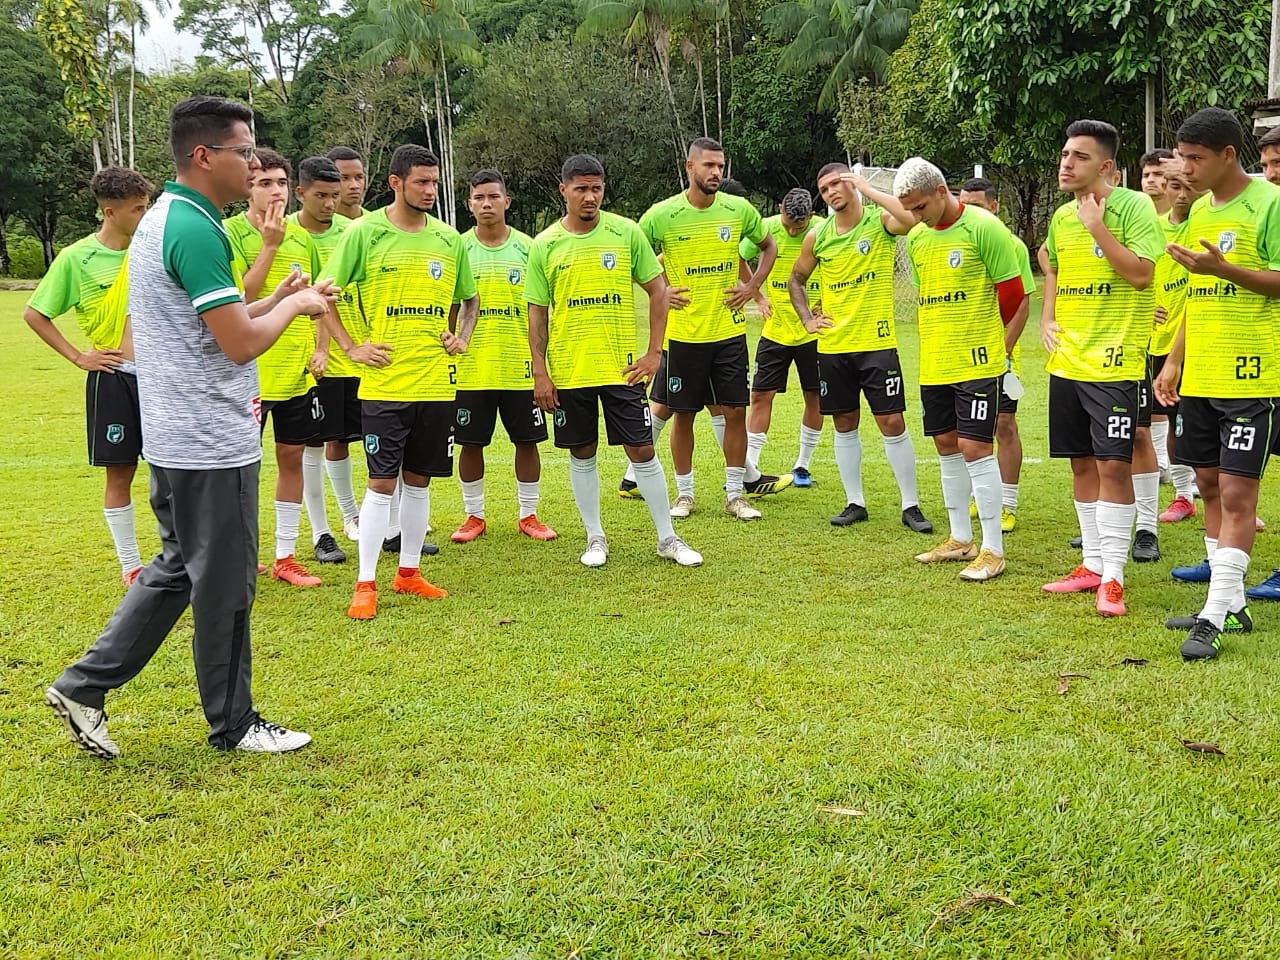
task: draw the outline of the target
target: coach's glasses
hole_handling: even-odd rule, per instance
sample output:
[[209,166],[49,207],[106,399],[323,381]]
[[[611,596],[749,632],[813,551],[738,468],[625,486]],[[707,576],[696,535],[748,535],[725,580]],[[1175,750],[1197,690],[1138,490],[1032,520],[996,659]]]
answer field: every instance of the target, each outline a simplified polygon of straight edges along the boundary
[[[256,145],[240,146],[198,144],[197,147],[203,146],[207,149],[217,151],[230,151],[238,153],[246,163],[251,162],[256,154]],[[188,153],[185,157],[190,158],[194,156],[194,148],[193,151]]]

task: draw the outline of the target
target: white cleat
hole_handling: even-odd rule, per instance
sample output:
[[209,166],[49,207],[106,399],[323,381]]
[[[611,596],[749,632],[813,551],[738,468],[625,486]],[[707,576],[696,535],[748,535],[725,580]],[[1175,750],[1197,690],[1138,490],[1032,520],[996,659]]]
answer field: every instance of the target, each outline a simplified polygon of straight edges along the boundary
[[693,567],[700,566],[703,561],[701,554],[691,548],[679,536],[672,536],[659,541],[657,548],[657,552],[660,557],[671,560],[684,567]]
[[343,531],[346,538],[353,543],[359,543],[359,514],[355,516],[344,518],[343,525]]
[[114,759],[120,755],[119,747],[110,739],[107,730],[105,712],[70,699],[52,686],[45,692],[45,701],[63,721],[76,745],[102,759]]
[[255,753],[281,753],[295,751],[311,743],[312,737],[307,733],[291,730],[259,718],[249,729],[234,749],[239,751]]
[[742,521],[757,520],[762,517],[761,512],[750,504],[744,496],[737,496],[725,503],[724,512],[728,515]]
[[684,519],[693,514],[696,508],[694,498],[690,495],[680,494],[670,507],[670,515],[672,519]]
[[587,551],[580,556],[580,562],[587,567],[596,568],[603,566],[607,560],[608,550],[606,541],[603,537],[595,536],[588,539]]

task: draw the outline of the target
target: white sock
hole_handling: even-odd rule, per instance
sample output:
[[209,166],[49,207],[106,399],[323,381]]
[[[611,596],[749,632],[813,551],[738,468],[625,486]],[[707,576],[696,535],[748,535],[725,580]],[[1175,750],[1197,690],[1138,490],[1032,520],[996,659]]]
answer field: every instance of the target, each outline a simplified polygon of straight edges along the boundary
[[1152,420],[1150,427],[1151,438],[1155,449],[1157,464],[1161,471],[1167,471],[1170,467],[1167,442],[1170,427],[1169,420]]
[[1002,507],[1012,513],[1016,513],[1018,508],[1019,496],[1019,484],[1002,483],[1001,486]]
[[595,536],[603,537],[604,533],[600,516],[600,485],[596,457],[581,459],[571,456],[569,461],[571,486],[574,498],[588,538]]
[[1135,504],[1122,504],[1099,500],[1096,505],[1096,518],[1103,569],[1102,578],[1104,583],[1111,580],[1123,585],[1124,569],[1127,562],[1136,511]]
[[399,565],[403,568],[416,569],[420,567],[422,549],[427,531],[430,509],[430,494],[429,487],[416,487],[403,484],[400,521],[401,525],[401,547]]
[[1194,469],[1188,466],[1180,464],[1173,464],[1170,468],[1171,476],[1175,490],[1175,497],[1182,497],[1189,501],[1193,501],[1195,493],[1195,478]]
[[725,466],[725,484],[726,500],[730,501],[744,494],[743,484],[745,477],[746,467]]
[[694,488],[693,475],[692,471],[687,474],[676,473],[675,478],[677,493],[678,496],[687,496],[692,497]]
[[821,436],[821,430],[810,428],[802,424],[800,428],[799,453],[793,469],[809,469],[810,463]]
[[758,465],[761,453],[767,440],[767,434],[747,432],[747,447],[745,465],[746,470],[745,479],[749,482],[753,482],[759,479],[761,472]]
[[540,482],[536,480],[531,482],[517,481],[518,519],[523,519],[536,513],[540,498]]
[[992,454],[966,464],[971,483],[973,499],[977,506],[982,535],[982,548],[989,550],[997,556],[1003,556],[1003,545],[1001,521],[1001,488],[998,461]]
[[302,460],[303,498],[310,524],[313,544],[317,542],[322,535],[331,533],[326,513],[324,478],[324,447],[304,447]]
[[301,511],[301,504],[276,500],[274,502],[276,524],[275,529],[275,556],[277,560],[286,558],[295,554],[299,530]]
[[133,506],[130,502],[123,507],[104,508],[104,516],[113,540],[119,563],[123,574],[128,574],[142,566],[136,536]]
[[[650,406],[650,412],[651,428],[654,445],[656,450],[660,436],[668,421],[658,416]],[[624,476],[624,480],[632,482],[636,482],[636,475],[633,462],[628,461],[627,467]]]
[[866,503],[863,489],[861,470],[862,449],[859,432],[855,430],[843,432],[836,430],[834,434],[834,453],[839,475],[844,488],[846,504],[857,504],[865,507]]
[[1101,575],[1103,566],[1097,519],[1097,502],[1074,501],[1080,527],[1082,542],[1082,565],[1092,572]]
[[725,430],[725,417],[722,415],[712,415],[710,419],[711,426],[718,445],[723,451]]
[[972,543],[973,533],[968,509],[972,490],[971,478],[961,453],[950,455],[939,455],[939,461],[944,502],[948,515],[951,538],[961,543]]
[[385,533],[385,538],[391,538],[401,533],[400,512],[403,483],[401,479],[397,478],[397,484],[394,492],[390,495],[388,521]]
[[1244,582],[1250,559],[1249,555],[1238,548],[1222,547],[1217,550],[1214,556],[1207,598],[1199,617],[1211,621],[1220,631],[1223,627],[1227,613],[1239,608],[1239,597],[1243,594]]
[[1205,536],[1204,541],[1206,552],[1206,559],[1212,564],[1217,548],[1217,539]]
[[667,490],[665,473],[659,460],[656,456],[645,462],[634,464],[637,486],[644,497],[651,514],[656,529],[659,542],[675,535],[667,501]]
[[372,582],[376,580],[376,567],[388,529],[390,505],[393,495],[380,493],[368,489],[365,493],[359,517],[359,539],[358,543],[359,563],[358,581],[363,582]]
[[358,516],[359,508],[356,503],[353,487],[351,458],[349,456],[341,460],[326,460],[326,468],[333,491],[344,520]]
[[474,481],[460,481],[464,511],[467,516],[473,516],[481,519],[485,519],[484,490],[484,477]]
[[902,510],[919,504],[914,446],[908,431],[895,437],[883,436],[885,453],[899,487]]
[[1132,479],[1135,495],[1136,529],[1156,532],[1158,523],[1160,474],[1156,472],[1133,475]]

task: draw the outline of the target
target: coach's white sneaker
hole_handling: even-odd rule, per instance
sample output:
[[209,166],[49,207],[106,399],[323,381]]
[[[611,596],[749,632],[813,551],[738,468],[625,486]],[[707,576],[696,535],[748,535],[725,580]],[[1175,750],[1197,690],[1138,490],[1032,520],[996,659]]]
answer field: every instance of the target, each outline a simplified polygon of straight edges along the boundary
[[678,536],[672,536],[658,541],[657,552],[660,557],[671,560],[684,567],[693,567],[700,566],[703,561],[701,554],[691,548]]
[[596,568],[603,566],[607,559],[608,550],[605,538],[601,536],[593,536],[588,539],[587,551],[580,556],[580,562],[587,567]]
[[759,519],[763,516],[760,511],[751,505],[745,497],[738,496],[727,501],[724,508],[726,514],[740,520],[746,521]]
[[306,733],[288,729],[260,718],[248,730],[235,748],[240,751],[258,753],[279,753],[295,751],[311,743],[312,737]]
[[672,504],[670,508],[670,515],[672,519],[685,519],[692,515],[695,510],[695,503],[694,498],[690,495],[680,494]]
[[107,731],[105,712],[70,699],[51,686],[45,692],[45,701],[63,721],[76,745],[102,759],[114,759],[120,755],[119,748],[110,738]]
[[343,531],[346,538],[350,541],[355,543],[359,543],[359,514],[353,516],[344,518],[343,523]]

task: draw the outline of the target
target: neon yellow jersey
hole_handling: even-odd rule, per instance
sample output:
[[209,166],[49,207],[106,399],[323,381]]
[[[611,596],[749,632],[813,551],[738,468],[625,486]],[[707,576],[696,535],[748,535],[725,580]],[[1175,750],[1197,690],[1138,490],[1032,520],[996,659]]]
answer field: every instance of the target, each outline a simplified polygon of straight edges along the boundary
[[[1139,291],[1116,272],[1077,215],[1078,203],[1074,200],[1059,207],[1051,220],[1046,245],[1050,263],[1057,272],[1054,313],[1060,331],[1056,350],[1048,356],[1047,370],[1058,377],[1087,382],[1139,381],[1145,377],[1145,354],[1153,326],[1155,297],[1154,284]],[[1117,240],[1142,259],[1157,263],[1165,242],[1152,200],[1141,193],[1117,186],[1105,199],[1104,224]]]
[[969,380],[1001,376],[1005,371],[1004,331],[995,284],[1023,275],[1008,230],[997,217],[978,207],[963,206],[959,218],[943,230],[919,224],[907,236],[913,283],[918,287],[918,321],[921,363],[919,382],[923,385],[957,384]]
[[817,227],[813,249],[821,274],[823,311],[834,324],[819,334],[817,350],[821,354],[837,354],[897,348],[893,295],[896,238],[884,229],[880,208],[864,204],[862,217],[854,228],[841,235],[834,216]]
[[[357,288],[354,284],[342,290],[336,305],[338,315],[349,336],[356,345],[364,343],[368,336],[368,329],[359,305]],[[321,272],[313,280],[323,279],[325,267],[346,228],[354,221],[335,212],[329,228],[322,233],[310,233],[311,239],[316,250]],[[361,377],[366,367],[350,360],[335,341],[330,340],[326,375],[333,377]],[[285,219],[301,226],[298,213],[294,213]]]
[[[1154,280],[1156,305],[1165,309],[1166,320],[1154,326],[1149,351],[1152,356],[1165,356],[1169,354],[1183,322],[1189,273],[1166,253],[1162,253],[1160,259],[1156,261]],[[1169,221],[1169,214],[1160,217],[1166,244],[1175,243],[1185,245],[1185,233],[1186,221],[1176,226]]]
[[114,250],[104,245],[92,234],[69,245],[59,253],[26,305],[49,319],[55,319],[74,307],[78,324],[94,349],[118,349],[123,336],[124,317],[102,317],[97,309],[121,273],[126,260],[126,250]]
[[[1276,340],[1280,311],[1280,301],[1257,294],[1237,285],[1205,274],[1190,274],[1185,303],[1186,349],[1181,391],[1185,396],[1258,399],[1280,396],[1280,354]],[[1215,244],[1229,262],[1249,270],[1280,270],[1280,188],[1255,178],[1240,195],[1220,206],[1213,206],[1211,193],[1194,202],[1184,231],[1188,248],[1197,249],[1202,239]]]
[[683,309],[669,312],[666,338],[682,342],[700,343],[721,341],[745,334],[746,312],[730,310],[725,304],[725,291],[738,283],[739,244],[744,238],[758,244],[765,238],[765,229],[759,213],[746,199],[718,192],[707,209],[697,209],[683,192],[651,207],[640,220],[640,227],[650,243],[662,252],[667,279],[675,287],[689,287],[690,305]]
[[506,239],[499,247],[490,247],[481,242],[473,229],[462,235],[480,298],[479,318],[466,353],[458,356],[458,388],[470,390],[532,390],[532,375],[524,281],[532,238],[511,228]]
[[[805,237],[809,231],[823,223],[823,218],[815,215],[810,218],[808,227],[796,236],[789,234],[780,214],[763,219],[764,230],[774,238],[777,248],[776,260],[765,282],[766,296],[772,308],[772,316],[764,322],[760,336],[785,346],[795,346],[817,339],[817,335],[809,333],[804,327],[790,300],[788,282],[792,269],[802,250]],[[807,284],[808,299],[811,307],[821,299],[821,282],[820,269],[815,269]],[[755,261],[760,255],[759,247],[748,238],[743,238],[739,245],[739,254],[744,261]]]
[[549,308],[547,360],[548,374],[557,388],[578,388],[625,384],[624,368],[634,361],[637,347],[633,280],[645,284],[664,271],[640,227],[633,221],[602,210],[599,221],[589,234],[573,234],[558,221],[535,238],[530,249],[524,294],[528,303]]
[[[265,401],[282,401],[304,395],[315,382],[307,368],[316,346],[316,324],[310,316],[299,316],[270,348],[257,358],[261,399]],[[257,298],[268,297],[296,265],[300,271],[315,277],[319,274],[319,259],[310,234],[295,222],[286,221],[284,237],[267,273]],[[242,273],[246,273],[253,265],[263,246],[262,236],[243,213],[224,221],[234,257]]]
[[[1021,267],[1021,278],[1024,293],[1029,297],[1035,292],[1035,282],[1031,264],[1030,255],[1026,244],[1015,234],[1010,231],[1010,237],[1014,245],[1015,254]],[[1021,376],[1020,360],[1021,356],[1021,347],[1020,340],[1015,343],[1012,351],[1009,355],[1010,365],[1016,376]]]
[[324,271],[340,287],[355,282],[373,341],[391,346],[391,363],[385,367],[361,370],[360,399],[395,401],[452,401],[456,392],[456,359],[447,353],[440,337],[448,328],[451,306],[477,295],[468,257],[457,230],[429,215],[421,232],[407,232],[391,224],[384,207],[349,224]]

